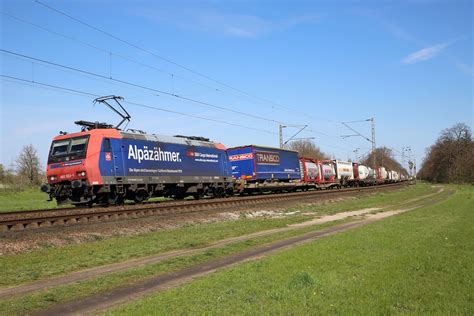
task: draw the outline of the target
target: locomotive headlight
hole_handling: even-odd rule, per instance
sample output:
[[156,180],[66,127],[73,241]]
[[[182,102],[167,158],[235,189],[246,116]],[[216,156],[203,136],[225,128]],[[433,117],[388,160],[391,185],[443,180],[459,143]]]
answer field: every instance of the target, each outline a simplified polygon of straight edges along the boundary
[[50,181],[55,181],[57,178],[57,176],[50,176]]
[[78,173],[77,171],[77,176],[81,177],[85,177],[86,176],[86,172],[84,171],[79,171]]

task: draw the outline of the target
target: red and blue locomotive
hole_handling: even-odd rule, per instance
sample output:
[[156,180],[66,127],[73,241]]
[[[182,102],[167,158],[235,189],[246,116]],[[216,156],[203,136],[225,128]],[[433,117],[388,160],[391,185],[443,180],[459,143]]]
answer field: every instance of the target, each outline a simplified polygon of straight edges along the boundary
[[146,134],[142,132],[125,132],[106,124],[78,121],[77,123],[83,126],[83,132],[61,135],[54,137],[49,154],[47,172],[48,184],[43,185],[42,190],[50,194],[50,199],[56,199],[58,204],[71,203],[78,205],[105,204],[117,204],[129,199],[140,202],[150,197],[163,196],[181,199],[187,196],[201,197],[205,195],[218,197],[233,193],[232,178],[229,170],[226,150],[222,144],[212,142],[205,138],[178,136],[171,137]]

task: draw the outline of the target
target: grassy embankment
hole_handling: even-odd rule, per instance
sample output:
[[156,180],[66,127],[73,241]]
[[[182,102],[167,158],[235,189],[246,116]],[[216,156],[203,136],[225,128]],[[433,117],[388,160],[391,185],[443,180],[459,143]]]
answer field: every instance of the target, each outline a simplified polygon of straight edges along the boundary
[[[55,200],[51,201],[47,201],[49,198],[48,194],[41,192],[39,187],[28,187],[16,190],[2,189],[0,191],[0,213],[4,212],[21,211],[40,209],[50,209],[59,208]],[[150,202],[166,201],[171,199],[158,197],[150,199]],[[133,201],[126,200],[126,204],[132,204]],[[74,207],[69,205],[62,205],[59,207]]]
[[[71,245],[59,248],[47,248],[19,255],[0,257],[0,265],[3,267],[0,280],[3,287],[64,274],[69,272],[143,256],[161,253],[171,250],[204,246],[214,241],[277,227],[283,227],[289,224],[303,221],[311,217],[294,216],[281,219],[242,219],[237,221],[197,225],[129,237],[114,238],[78,245]],[[77,284],[57,287],[46,291],[17,298],[6,300],[0,304],[0,311],[20,313],[46,307],[54,303],[96,293],[154,275],[174,270],[254,247],[263,243],[334,225],[329,224],[281,233],[267,237],[241,242],[218,249],[210,250],[198,255],[173,259],[157,264],[124,272],[116,273],[93,280],[81,282]],[[420,185],[399,191],[363,197],[340,203],[334,203],[321,206],[313,206],[312,211],[316,215],[344,211],[350,208],[361,208],[386,205],[387,201],[396,204],[402,203],[408,199],[434,191],[429,185]],[[305,212],[311,211],[309,207],[305,207]]]
[[470,186],[458,186],[455,193],[445,201],[375,223],[365,227],[325,238],[316,242],[291,249],[255,262],[246,263],[237,267],[224,270],[175,289],[169,290],[113,310],[110,314],[286,314],[296,315],[320,313],[343,314],[377,314],[410,313],[461,314],[470,315],[474,312],[474,188]]
[[56,202],[52,201],[48,202],[48,195],[40,191],[39,187],[34,187],[30,188],[26,188],[22,190],[0,190],[0,212],[16,211],[38,209],[45,209],[56,208],[57,206]]

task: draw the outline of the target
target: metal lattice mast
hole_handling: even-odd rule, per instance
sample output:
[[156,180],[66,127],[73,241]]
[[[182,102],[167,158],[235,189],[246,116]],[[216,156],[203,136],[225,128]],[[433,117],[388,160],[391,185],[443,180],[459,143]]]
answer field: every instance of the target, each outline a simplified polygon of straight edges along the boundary
[[371,118],[372,137],[372,144],[373,162],[373,168],[377,167],[376,166],[376,161],[375,152],[376,148],[375,131],[375,119],[373,118]]
[[279,127],[279,147],[282,148],[283,148],[283,130],[284,126],[280,124]]

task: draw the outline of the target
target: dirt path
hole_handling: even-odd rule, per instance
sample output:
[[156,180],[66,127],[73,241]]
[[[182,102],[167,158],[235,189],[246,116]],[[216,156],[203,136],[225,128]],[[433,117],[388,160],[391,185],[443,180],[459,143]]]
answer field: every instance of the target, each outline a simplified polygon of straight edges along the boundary
[[343,232],[411,210],[412,209],[405,209],[403,210],[391,211],[374,214],[370,214],[364,219],[342,224],[315,232],[307,233],[303,235],[282,240],[265,245],[240,253],[232,255],[206,263],[201,264],[175,272],[154,277],[142,282],[126,287],[119,288],[106,293],[58,305],[50,309],[38,313],[35,315],[49,315],[88,314],[111,308],[115,306],[141,298],[156,291],[167,289],[182,284],[191,280],[211,273],[220,268],[229,267],[248,261],[257,259],[275,252],[306,243],[328,236]]
[[[274,234],[307,227],[349,218],[366,215],[369,219],[374,218],[374,214],[368,214],[370,213],[383,210],[383,208],[367,208],[354,211],[342,212],[332,215],[327,215],[305,222],[289,225],[286,227],[272,229],[253,233],[241,236],[229,238],[212,243],[204,247],[171,251],[156,255],[129,260],[122,262],[110,264],[70,273],[66,275],[33,282],[13,287],[9,287],[0,289],[0,299],[27,294],[36,291],[45,290],[52,287],[63,285],[71,284],[99,277],[111,273],[115,273],[159,263],[169,259],[198,254],[209,250],[226,246],[235,243],[251,239],[268,236]],[[443,192],[442,188],[435,193],[419,197],[413,200],[420,200]],[[382,212],[375,215],[385,218],[384,213],[395,215],[390,212]],[[385,208],[391,207],[387,205]]]

